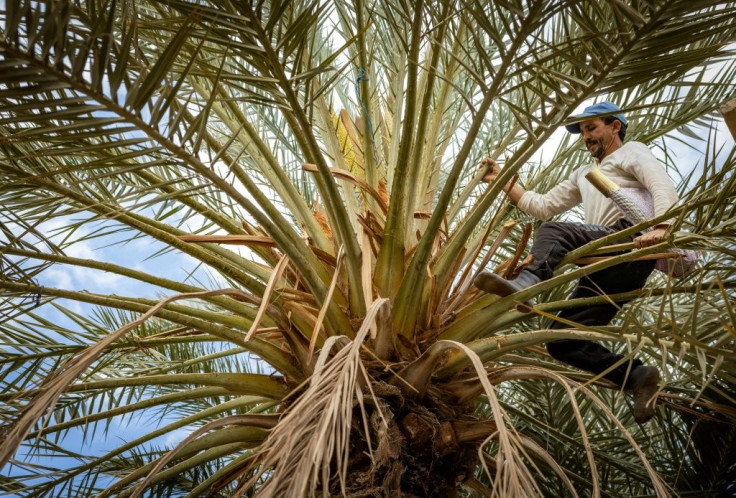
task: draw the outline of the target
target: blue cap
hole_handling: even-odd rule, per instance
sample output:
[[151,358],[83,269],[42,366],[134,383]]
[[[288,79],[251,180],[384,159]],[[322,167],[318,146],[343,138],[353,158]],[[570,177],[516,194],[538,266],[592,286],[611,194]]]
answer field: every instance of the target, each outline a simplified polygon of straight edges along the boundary
[[566,122],[565,126],[568,132],[575,134],[581,133],[580,126],[580,122],[597,117],[605,117],[610,116],[620,121],[625,126],[627,125],[627,121],[624,115],[620,113],[621,109],[619,106],[611,102],[604,101],[592,105],[584,109],[584,110],[581,114],[570,116]]

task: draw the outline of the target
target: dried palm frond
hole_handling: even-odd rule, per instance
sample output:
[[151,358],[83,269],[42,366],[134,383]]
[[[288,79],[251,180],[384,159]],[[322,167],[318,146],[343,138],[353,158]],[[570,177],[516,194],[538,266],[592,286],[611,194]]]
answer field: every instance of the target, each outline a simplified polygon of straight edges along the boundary
[[[6,0],[0,7],[0,418],[9,435],[1,486],[22,495],[130,494],[139,485],[152,495],[226,496],[293,489],[296,494],[452,495],[466,492],[594,495],[729,492],[736,477],[734,372],[736,260],[736,153],[717,107],[735,96],[734,0],[487,2],[476,0],[367,1],[83,0]],[[513,298],[495,299],[472,288],[473,275],[488,268],[519,271],[530,226],[501,190],[509,179],[539,193],[554,188],[590,157],[559,125],[580,108],[595,100],[614,100],[627,111],[628,138],[649,144],[678,185],[683,203],[666,215],[682,230],[670,243],[705,254],[696,272],[678,281],[659,274],[641,291],[566,301],[570,285],[588,272],[669,250],[662,245],[570,269],[568,264],[606,252],[613,241],[605,238],[572,252],[553,278]],[[656,417],[644,428],[633,424],[626,394],[602,380],[551,361],[541,343],[561,339],[605,341],[662,369],[664,380]],[[629,301],[609,327],[548,328],[562,308]],[[276,427],[270,444],[263,429],[210,422],[277,412],[291,424]],[[483,188],[477,163],[490,154],[504,165],[497,181]],[[123,444],[107,438],[102,454],[92,457],[82,445],[124,430],[140,431]],[[513,301],[540,292],[535,314],[518,314]],[[182,430],[190,433],[212,428],[171,453]],[[476,351],[480,365],[451,343]],[[150,471],[168,458],[167,465],[145,482]],[[175,295],[201,296],[195,299],[165,301]]]
[[267,480],[260,489],[259,495],[265,497],[298,496],[314,496],[318,488],[327,489],[332,485],[333,473],[337,475],[339,489],[345,494],[351,427],[353,420],[353,407],[357,404],[361,414],[365,415],[363,404],[363,385],[371,381],[361,363],[360,350],[382,307],[388,304],[387,299],[379,299],[372,304],[355,338],[351,341],[344,337],[331,337],[322,349],[308,385],[295,403],[290,406],[261,448],[256,477],[241,486],[239,497],[260,476],[266,474]]

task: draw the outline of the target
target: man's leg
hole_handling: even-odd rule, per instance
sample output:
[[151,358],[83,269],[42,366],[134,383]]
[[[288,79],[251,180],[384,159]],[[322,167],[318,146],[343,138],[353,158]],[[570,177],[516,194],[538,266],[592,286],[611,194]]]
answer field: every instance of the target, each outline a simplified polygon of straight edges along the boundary
[[[632,291],[643,287],[654,266],[655,261],[635,261],[614,266],[592,274],[581,280],[569,299],[581,298]],[[560,340],[547,343],[547,350],[554,358],[580,369],[597,374],[601,373],[622,359],[622,355],[616,354],[596,342],[580,340]],[[601,326],[609,324],[619,309],[626,302],[620,302],[616,305],[607,302],[592,306],[564,310],[558,316],[564,320],[588,326]],[[641,360],[635,359],[623,363],[603,376],[620,386],[630,387],[630,371],[642,364]],[[554,329],[569,328],[568,324],[556,320],[550,327]]]
[[[533,261],[526,269],[544,280],[551,278],[554,270],[568,252],[581,247],[590,242],[612,234],[630,226],[625,220],[621,220],[611,227],[606,226],[564,222],[550,222],[544,223],[538,228],[531,251]],[[633,240],[630,236],[615,242],[625,242]]]
[[[617,265],[595,273],[581,280],[570,299],[632,291],[642,288],[654,267],[655,261],[636,261]],[[659,374],[655,367],[644,366],[639,359],[631,359],[622,363],[605,374],[604,377],[619,385],[632,390],[634,394],[634,417],[639,422],[645,422],[654,415],[654,403],[652,399],[656,392]],[[625,357],[612,352],[598,343],[582,340],[560,340],[551,342],[546,345],[548,351],[553,358],[583,370],[598,374],[603,373]],[[590,326],[600,326],[609,324],[624,301],[617,304],[603,303],[598,305],[565,310],[557,316],[568,321]],[[570,325],[556,321],[550,328],[566,328]]]
[[[482,272],[474,281],[474,285],[485,292],[501,296],[508,296],[537,283],[552,277],[554,268],[558,265],[567,253],[586,244],[591,241],[614,233],[630,225],[625,220],[621,220],[614,225],[610,227],[577,223],[561,222],[550,222],[544,223],[538,228],[531,251],[533,262],[523,270],[515,280],[507,280],[493,272]],[[530,308],[533,304],[531,299],[523,303]]]
[[[632,226],[623,219],[610,227],[575,223],[555,222],[544,223],[539,227],[531,252],[534,260],[515,281],[508,281],[493,273],[483,272],[475,281],[476,286],[487,292],[504,296],[512,294],[535,283],[552,277],[554,269],[569,252],[590,242]],[[623,264],[597,272],[582,280],[571,298],[631,291],[643,287],[654,266],[654,261],[640,261]],[[611,380],[632,390],[634,395],[634,417],[639,422],[644,422],[654,415],[654,399],[660,374],[656,368],[643,366],[640,360],[633,360],[630,364],[626,362],[604,376]],[[578,368],[600,374],[622,358],[599,344],[588,341],[553,341],[546,346],[553,357]],[[618,305],[602,304],[594,307],[567,310],[559,315],[563,318],[585,325],[604,325],[610,322],[623,302]],[[615,242],[630,242],[634,237],[625,237]],[[554,327],[563,328],[567,326],[559,323]]]

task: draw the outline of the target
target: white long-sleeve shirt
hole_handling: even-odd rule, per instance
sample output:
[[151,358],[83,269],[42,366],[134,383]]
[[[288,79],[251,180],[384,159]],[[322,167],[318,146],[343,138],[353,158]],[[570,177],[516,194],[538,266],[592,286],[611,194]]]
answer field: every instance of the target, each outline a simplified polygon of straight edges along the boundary
[[545,220],[555,215],[568,210],[582,202],[584,209],[586,223],[610,226],[624,216],[611,201],[600,192],[584,177],[596,164],[603,174],[623,188],[631,188],[644,189],[652,195],[654,207],[654,216],[661,215],[678,202],[678,197],[672,181],[661,164],[654,156],[647,146],[642,143],[633,141],[625,143],[618,149],[604,158],[599,164],[597,160],[574,171],[570,177],[544,194],[528,191],[523,194],[518,203],[518,207],[523,211],[541,220]]

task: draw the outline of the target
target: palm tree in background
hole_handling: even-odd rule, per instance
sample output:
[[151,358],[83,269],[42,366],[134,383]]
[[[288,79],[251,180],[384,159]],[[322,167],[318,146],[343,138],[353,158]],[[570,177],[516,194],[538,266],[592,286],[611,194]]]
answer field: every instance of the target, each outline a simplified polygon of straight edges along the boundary
[[[714,146],[715,108],[736,92],[736,2],[687,0],[627,2],[533,1],[381,2],[158,0],[5,0],[0,18],[0,361],[2,433],[0,489],[19,496],[311,496],[404,496],[710,494],[732,492],[736,474],[735,338],[736,151]],[[698,270],[680,281],[657,274],[609,327],[550,330],[548,325],[582,270],[569,264],[613,241],[597,241],[571,255],[556,277],[523,294],[501,299],[475,292],[471,279],[486,266],[509,276],[520,269],[533,224],[506,201],[501,186],[513,179],[544,192],[588,159],[585,151],[567,135],[550,140],[561,123],[586,101],[605,98],[621,104],[632,122],[628,136],[658,146],[673,175],[679,172],[683,204],[677,208],[677,246],[701,249],[706,256]],[[642,427],[632,422],[627,395],[601,380],[552,362],[540,345],[559,338],[609,340],[663,368],[665,382],[655,420]],[[154,290],[156,299],[44,286],[45,271],[61,268],[124,276]],[[87,441],[139,415],[153,421],[137,439],[117,442],[99,455],[78,454],[64,443],[75,434]],[[481,183],[477,163],[487,155],[505,159],[503,174],[490,186]],[[703,152],[701,165],[678,163],[669,148],[678,139]],[[110,261],[76,255],[73,249],[85,243],[116,248]],[[192,261],[189,276],[176,280],[165,261],[182,254]],[[664,249],[664,244],[596,262],[597,269]],[[544,292],[533,314],[518,313],[513,300]],[[156,241],[161,250],[130,254],[128,241]],[[161,437],[185,430],[189,435],[178,444],[161,444]],[[128,262],[157,256],[147,272]],[[599,296],[573,305],[631,296]],[[49,319],[52,308],[66,317],[65,323]]]

